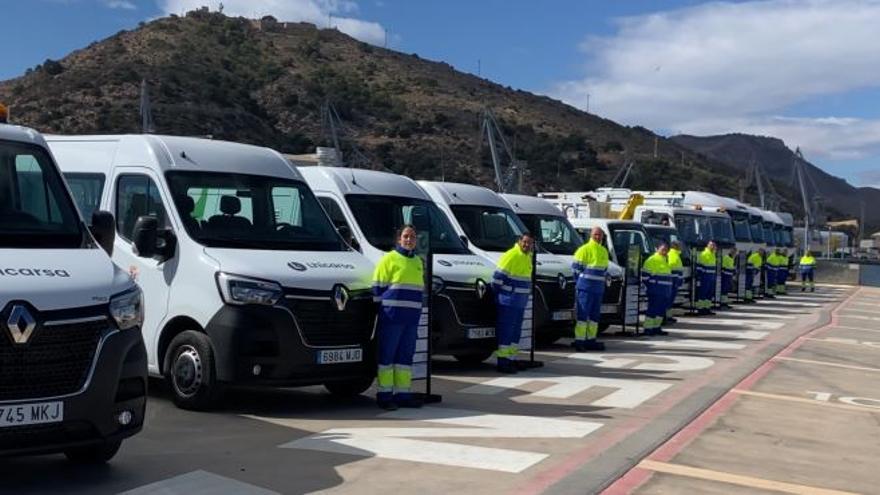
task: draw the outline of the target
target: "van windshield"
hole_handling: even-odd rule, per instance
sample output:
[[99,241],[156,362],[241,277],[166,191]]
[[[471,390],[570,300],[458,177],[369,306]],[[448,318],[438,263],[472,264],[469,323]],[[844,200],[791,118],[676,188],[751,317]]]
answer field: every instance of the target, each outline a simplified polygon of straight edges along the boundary
[[685,264],[689,264],[690,260],[690,250],[685,241],[680,238],[675,228],[671,228],[662,226],[650,225],[644,225],[645,228],[655,248],[661,243],[666,243],[670,248],[673,242],[679,242],[681,251],[682,258]]
[[57,170],[48,153],[40,147],[28,144],[0,140],[0,248],[49,248],[66,249],[82,247],[90,240]]
[[747,213],[740,211],[729,211],[728,213],[730,216],[733,223],[734,234],[736,242],[751,242],[752,238],[750,230],[749,220],[749,216]]
[[782,231],[782,237],[783,245],[787,247],[794,247],[794,241],[792,233],[793,233],[793,228],[785,226]]
[[768,246],[777,246],[773,230],[773,224],[770,222],[764,222],[762,223],[764,234],[764,239]]
[[675,218],[675,223],[678,231],[683,240],[689,245],[693,247],[704,247],[712,238],[712,232],[709,219],[706,215],[698,215],[686,213],[676,213]]
[[731,220],[728,216],[720,217],[716,217],[710,217],[710,221],[712,236],[712,240],[722,244],[733,244],[737,241],[735,240],[733,226]]
[[456,205],[451,207],[453,214],[470,241],[479,248],[491,252],[503,252],[511,248],[526,229],[518,217],[511,210],[497,207],[473,205]]
[[764,242],[764,235],[761,221],[760,217],[754,216],[750,216],[750,225],[751,235],[753,242],[760,243]]
[[532,214],[522,214],[518,216],[530,232],[536,235],[541,247],[552,254],[561,255],[572,255],[583,244],[583,240],[570,224],[567,219],[561,216]]
[[646,235],[644,230],[639,226],[609,223],[608,226],[610,232],[612,244],[619,264],[624,267],[628,266],[628,260],[629,250],[631,246],[636,246],[640,252],[642,261],[653,253],[654,249],[651,239]]
[[178,212],[190,237],[200,244],[211,247],[269,250],[344,251],[348,249],[311,191],[303,182],[275,177],[240,174],[201,172],[167,172],[167,180]]
[[434,254],[469,254],[467,250],[446,217],[433,202],[415,198],[391,196],[369,195],[347,195],[346,200],[360,228],[371,245],[383,251],[391,251],[396,245],[395,233],[404,224],[412,224],[418,232],[419,252],[427,251],[429,239]]

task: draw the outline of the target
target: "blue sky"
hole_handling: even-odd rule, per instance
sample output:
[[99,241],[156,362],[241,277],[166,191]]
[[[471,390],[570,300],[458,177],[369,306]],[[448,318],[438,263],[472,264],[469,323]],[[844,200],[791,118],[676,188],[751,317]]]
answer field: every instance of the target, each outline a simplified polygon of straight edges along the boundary
[[[698,135],[743,132],[781,137],[792,148],[800,146],[810,161],[856,185],[880,185],[880,48],[875,33],[880,21],[880,0],[766,0],[741,2],[560,0],[541,2],[520,0],[225,0],[225,13],[255,17],[271,13],[281,20],[299,20],[334,26],[366,42],[383,45],[387,34],[390,48],[449,63],[461,70],[480,74],[502,84],[548,95],[585,109],[589,97],[590,111],[625,124],[646,126],[664,135],[684,132]],[[48,58],[56,59],[118,31],[170,12],[180,13],[203,4],[216,8],[220,0],[0,0],[5,19],[16,19],[0,30],[0,80],[14,77]]]

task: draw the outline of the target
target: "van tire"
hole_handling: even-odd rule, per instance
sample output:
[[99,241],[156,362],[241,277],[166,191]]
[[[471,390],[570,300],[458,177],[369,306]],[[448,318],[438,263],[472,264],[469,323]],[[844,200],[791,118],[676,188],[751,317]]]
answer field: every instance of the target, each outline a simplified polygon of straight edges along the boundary
[[222,397],[223,392],[221,384],[217,380],[216,369],[212,345],[208,336],[198,331],[187,330],[174,337],[168,348],[166,361],[168,365],[166,371],[166,377],[169,382],[174,403],[180,408],[190,410],[208,410],[214,408],[219,402]]
[[495,350],[485,350],[478,353],[460,354],[456,354],[452,356],[459,362],[465,365],[474,366],[478,365],[482,363],[492,356]]
[[599,322],[598,327],[598,332],[601,333],[605,332],[611,325],[611,323],[609,322]]
[[549,346],[557,342],[562,336],[558,332],[550,330],[552,331],[538,332],[536,334],[535,339],[536,345],[542,347]]
[[70,462],[78,464],[102,464],[107,462],[114,457],[120,448],[122,441],[105,442],[86,446],[71,448],[63,452]]
[[355,378],[350,380],[324,383],[324,387],[333,395],[339,397],[348,398],[360,395],[369,389],[372,386],[374,379],[373,375],[368,377]]

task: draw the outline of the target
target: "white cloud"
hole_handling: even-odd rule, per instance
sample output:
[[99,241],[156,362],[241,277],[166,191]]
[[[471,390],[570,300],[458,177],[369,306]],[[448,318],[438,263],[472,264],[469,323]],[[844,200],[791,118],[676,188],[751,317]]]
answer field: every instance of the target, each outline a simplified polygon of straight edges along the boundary
[[349,0],[158,0],[159,6],[167,14],[177,14],[207,6],[212,10],[218,10],[220,5],[223,4],[223,12],[232,16],[241,16],[249,18],[260,18],[266,15],[272,15],[280,21],[289,22],[309,22],[323,28],[330,25],[355,38],[368,43],[381,44],[384,40],[384,30],[381,24],[350,17],[358,11],[357,2]]
[[128,0],[104,0],[104,5],[109,8],[114,9],[135,10],[137,9],[136,5],[132,2]]
[[580,47],[588,58],[586,78],[558,83],[550,93],[583,109],[590,94],[590,111],[629,124],[638,124],[662,131],[697,133],[745,132],[779,136],[791,146],[799,145],[813,153],[834,158],[857,157],[880,150],[880,121],[827,117],[813,119],[780,117],[790,105],[859,89],[880,87],[880,47],[876,34],[880,19],[880,0],[772,0],[741,3],[715,2],[689,8],[621,19],[613,36],[586,39]]

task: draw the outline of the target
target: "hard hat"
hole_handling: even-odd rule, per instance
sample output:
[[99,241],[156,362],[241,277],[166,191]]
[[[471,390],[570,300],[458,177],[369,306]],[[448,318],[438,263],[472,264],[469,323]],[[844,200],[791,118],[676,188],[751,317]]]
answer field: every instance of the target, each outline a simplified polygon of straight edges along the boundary
[[8,108],[0,102],[0,123],[7,123],[8,117]]

